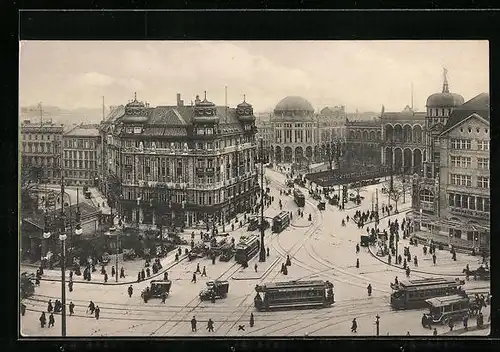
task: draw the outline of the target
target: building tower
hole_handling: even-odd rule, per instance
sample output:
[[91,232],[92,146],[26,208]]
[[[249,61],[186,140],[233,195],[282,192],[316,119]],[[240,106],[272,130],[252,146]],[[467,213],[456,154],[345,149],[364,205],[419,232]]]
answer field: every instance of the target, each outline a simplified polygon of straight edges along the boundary
[[439,170],[439,136],[447,122],[448,119],[454,109],[464,103],[464,99],[460,94],[450,93],[447,75],[448,71],[445,67],[443,70],[443,83],[442,92],[433,94],[428,97],[426,105],[425,142],[426,146],[424,154],[424,177],[429,178],[435,178]]

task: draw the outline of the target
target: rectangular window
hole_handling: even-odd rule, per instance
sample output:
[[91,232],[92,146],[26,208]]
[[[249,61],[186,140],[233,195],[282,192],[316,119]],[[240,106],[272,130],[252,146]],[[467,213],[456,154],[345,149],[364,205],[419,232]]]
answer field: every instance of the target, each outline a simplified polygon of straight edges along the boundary
[[485,198],[484,201],[484,211],[489,213],[490,211],[490,200],[489,198]]
[[489,159],[487,158],[478,158],[478,169],[490,170],[489,169]]
[[453,185],[462,186],[466,186],[470,187],[471,185],[471,176],[467,175],[454,174],[450,174],[451,177],[450,182]]
[[484,198],[480,197],[476,197],[476,207],[478,211],[484,211]]
[[478,176],[477,179],[477,187],[480,188],[490,188],[489,183],[489,177]]
[[477,142],[478,146],[478,150],[485,151],[489,151],[489,141],[479,141]]

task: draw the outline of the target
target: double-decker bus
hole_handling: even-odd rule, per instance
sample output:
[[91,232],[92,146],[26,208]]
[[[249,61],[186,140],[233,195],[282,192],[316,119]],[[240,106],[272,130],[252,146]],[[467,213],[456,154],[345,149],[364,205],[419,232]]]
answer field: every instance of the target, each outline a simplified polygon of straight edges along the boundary
[[299,207],[304,207],[305,205],[305,198],[303,194],[299,189],[295,189],[293,193],[294,197],[294,199],[296,203]]
[[290,223],[290,219],[289,212],[287,211],[281,211],[280,213],[273,218],[272,231],[275,233],[279,233],[283,231]]
[[334,302],[333,284],[329,281],[315,280],[309,281],[296,281],[269,283],[262,285],[256,285],[255,289],[257,293],[254,299],[254,304],[257,310],[261,311],[264,310],[292,308],[300,308],[327,307],[331,306]]
[[249,260],[259,251],[260,245],[260,241],[258,236],[254,235],[249,237],[248,237],[238,243],[235,248],[235,259],[237,263],[242,264],[248,263]]
[[428,278],[424,279],[421,279],[402,281],[397,284],[390,284],[393,291],[390,298],[391,306],[395,309],[410,309],[425,308],[427,305],[426,300],[431,298],[449,295],[462,293],[463,291],[461,287],[465,282],[462,280],[457,279],[435,278]]

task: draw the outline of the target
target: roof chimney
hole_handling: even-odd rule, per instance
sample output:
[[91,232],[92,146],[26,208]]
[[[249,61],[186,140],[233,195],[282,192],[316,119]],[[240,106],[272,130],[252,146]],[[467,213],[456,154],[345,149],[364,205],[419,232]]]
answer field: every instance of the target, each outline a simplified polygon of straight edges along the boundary
[[181,94],[179,93],[177,93],[177,105],[178,107],[183,106],[184,106],[184,102],[181,98]]

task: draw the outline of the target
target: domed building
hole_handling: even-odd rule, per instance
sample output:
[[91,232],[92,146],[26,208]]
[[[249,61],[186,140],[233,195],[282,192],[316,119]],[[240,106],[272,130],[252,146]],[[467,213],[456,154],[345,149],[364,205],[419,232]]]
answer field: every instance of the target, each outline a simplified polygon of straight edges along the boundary
[[[464,104],[464,99],[461,95],[454,93],[450,93],[449,89],[449,85],[447,77],[447,70],[444,68],[443,75],[443,85],[441,93],[434,93],[427,99],[426,108],[427,109],[425,122],[426,136],[426,161],[439,165],[440,152],[439,151],[439,136],[443,131],[446,124],[454,109]],[[434,167],[428,171],[434,177],[437,171],[436,167]]]
[[276,163],[295,163],[306,165],[312,162],[317,162],[324,161],[326,143],[332,142],[334,138],[343,138],[344,133],[345,113],[344,107],[324,108],[319,114],[315,114],[315,111],[311,103],[303,97],[295,96],[287,96],[277,103],[271,118],[272,132],[272,140],[270,144],[271,152],[272,157]]

